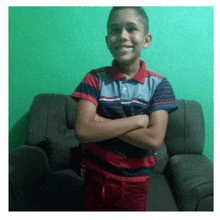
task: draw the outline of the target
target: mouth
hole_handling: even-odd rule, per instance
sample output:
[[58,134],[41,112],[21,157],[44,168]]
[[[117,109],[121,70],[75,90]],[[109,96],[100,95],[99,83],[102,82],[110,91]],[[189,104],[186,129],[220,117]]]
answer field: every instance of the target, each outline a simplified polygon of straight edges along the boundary
[[121,51],[125,51],[129,50],[133,48],[133,46],[125,45],[119,45],[121,46],[117,46],[116,49],[117,50]]

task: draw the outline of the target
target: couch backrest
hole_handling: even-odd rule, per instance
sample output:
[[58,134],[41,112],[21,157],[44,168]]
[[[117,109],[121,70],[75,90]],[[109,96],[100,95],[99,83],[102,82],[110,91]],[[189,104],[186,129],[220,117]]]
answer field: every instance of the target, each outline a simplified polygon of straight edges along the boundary
[[[77,106],[75,101],[70,96],[53,94],[41,94],[36,96],[32,104],[30,111],[30,115],[28,127],[27,143],[25,144],[43,147],[46,151],[50,153],[51,164],[54,169],[60,169],[69,167],[71,164],[72,157],[71,153],[74,148],[78,147],[80,143],[74,132],[74,128]],[[169,115],[169,121],[165,139],[165,143],[161,149],[159,149],[156,158],[157,164],[155,168],[156,173],[162,173],[169,159],[168,155],[183,154],[200,154],[203,152],[204,142],[204,122],[202,110],[200,105],[197,101],[182,100],[178,100],[179,109]]]
[[169,115],[169,121],[166,135],[165,139],[165,143],[167,147],[168,152],[170,155],[183,154],[203,154],[204,142],[205,133],[204,130],[204,121],[203,114],[201,106],[197,101],[183,100],[178,100],[179,108],[178,110],[174,112]]
[[70,96],[53,94],[41,94],[36,96],[34,100],[30,109],[30,116],[28,125],[27,140],[26,144],[31,145],[43,147],[50,155],[51,164],[54,169],[60,169],[70,167],[72,162],[71,153],[71,149],[78,147],[80,142],[75,135],[74,130],[74,125],[76,113],[76,104]]

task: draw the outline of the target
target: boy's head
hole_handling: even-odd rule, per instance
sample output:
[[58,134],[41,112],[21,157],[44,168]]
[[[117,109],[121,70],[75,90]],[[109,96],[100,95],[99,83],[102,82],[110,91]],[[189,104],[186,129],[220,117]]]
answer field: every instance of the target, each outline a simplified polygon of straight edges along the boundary
[[130,9],[134,10],[142,23],[143,23],[144,27],[145,34],[148,34],[149,30],[149,20],[147,15],[143,8],[144,7],[131,7],[127,6],[129,7],[113,7],[110,12],[107,23],[107,29],[108,31],[110,21],[112,17],[112,15],[116,12],[120,10],[126,9]]
[[107,29],[108,33],[106,37],[106,41],[108,48],[112,54],[115,59],[120,63],[137,63],[139,62],[142,49],[147,48],[151,42],[152,36],[148,33],[149,29],[148,18],[143,8],[139,7],[113,7],[110,13],[107,25]]

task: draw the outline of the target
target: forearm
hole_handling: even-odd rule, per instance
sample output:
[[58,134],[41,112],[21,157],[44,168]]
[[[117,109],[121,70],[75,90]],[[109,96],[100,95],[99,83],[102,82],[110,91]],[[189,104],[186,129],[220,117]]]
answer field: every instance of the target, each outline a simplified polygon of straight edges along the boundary
[[166,132],[168,121],[168,112],[165,110],[159,110],[155,111],[149,115],[149,122],[147,128],[141,129],[140,129],[126,133],[125,135],[121,135],[119,138],[131,144],[141,148],[157,150],[158,149],[162,146]]
[[147,128],[143,128],[128,132],[118,137],[119,138],[124,141],[135,146],[140,148],[152,150],[156,150],[160,148],[162,145],[163,141],[163,137],[159,137],[152,126]]
[[[149,125],[147,128],[141,128],[131,131],[130,131],[119,136],[117,137],[120,139],[128,143],[140,148],[154,150],[159,149],[162,145],[164,137],[164,135],[158,134],[158,133],[155,127],[150,124]],[[96,121],[111,121],[111,119],[107,119],[96,115]]]
[[129,118],[124,118],[112,120],[106,120],[98,121],[94,119],[90,120],[85,124],[81,122],[77,123],[76,124],[76,133],[79,138],[84,142],[93,142],[111,139],[127,133],[136,129],[138,129],[142,127],[138,121],[131,117],[127,117]]

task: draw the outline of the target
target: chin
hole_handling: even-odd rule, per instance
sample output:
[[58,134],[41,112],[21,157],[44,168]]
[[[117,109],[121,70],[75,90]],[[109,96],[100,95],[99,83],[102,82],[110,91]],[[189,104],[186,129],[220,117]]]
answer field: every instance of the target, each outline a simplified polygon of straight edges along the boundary
[[118,58],[115,58],[118,63],[122,63],[126,64],[133,63],[138,60],[141,60],[138,58],[127,58],[122,57]]

